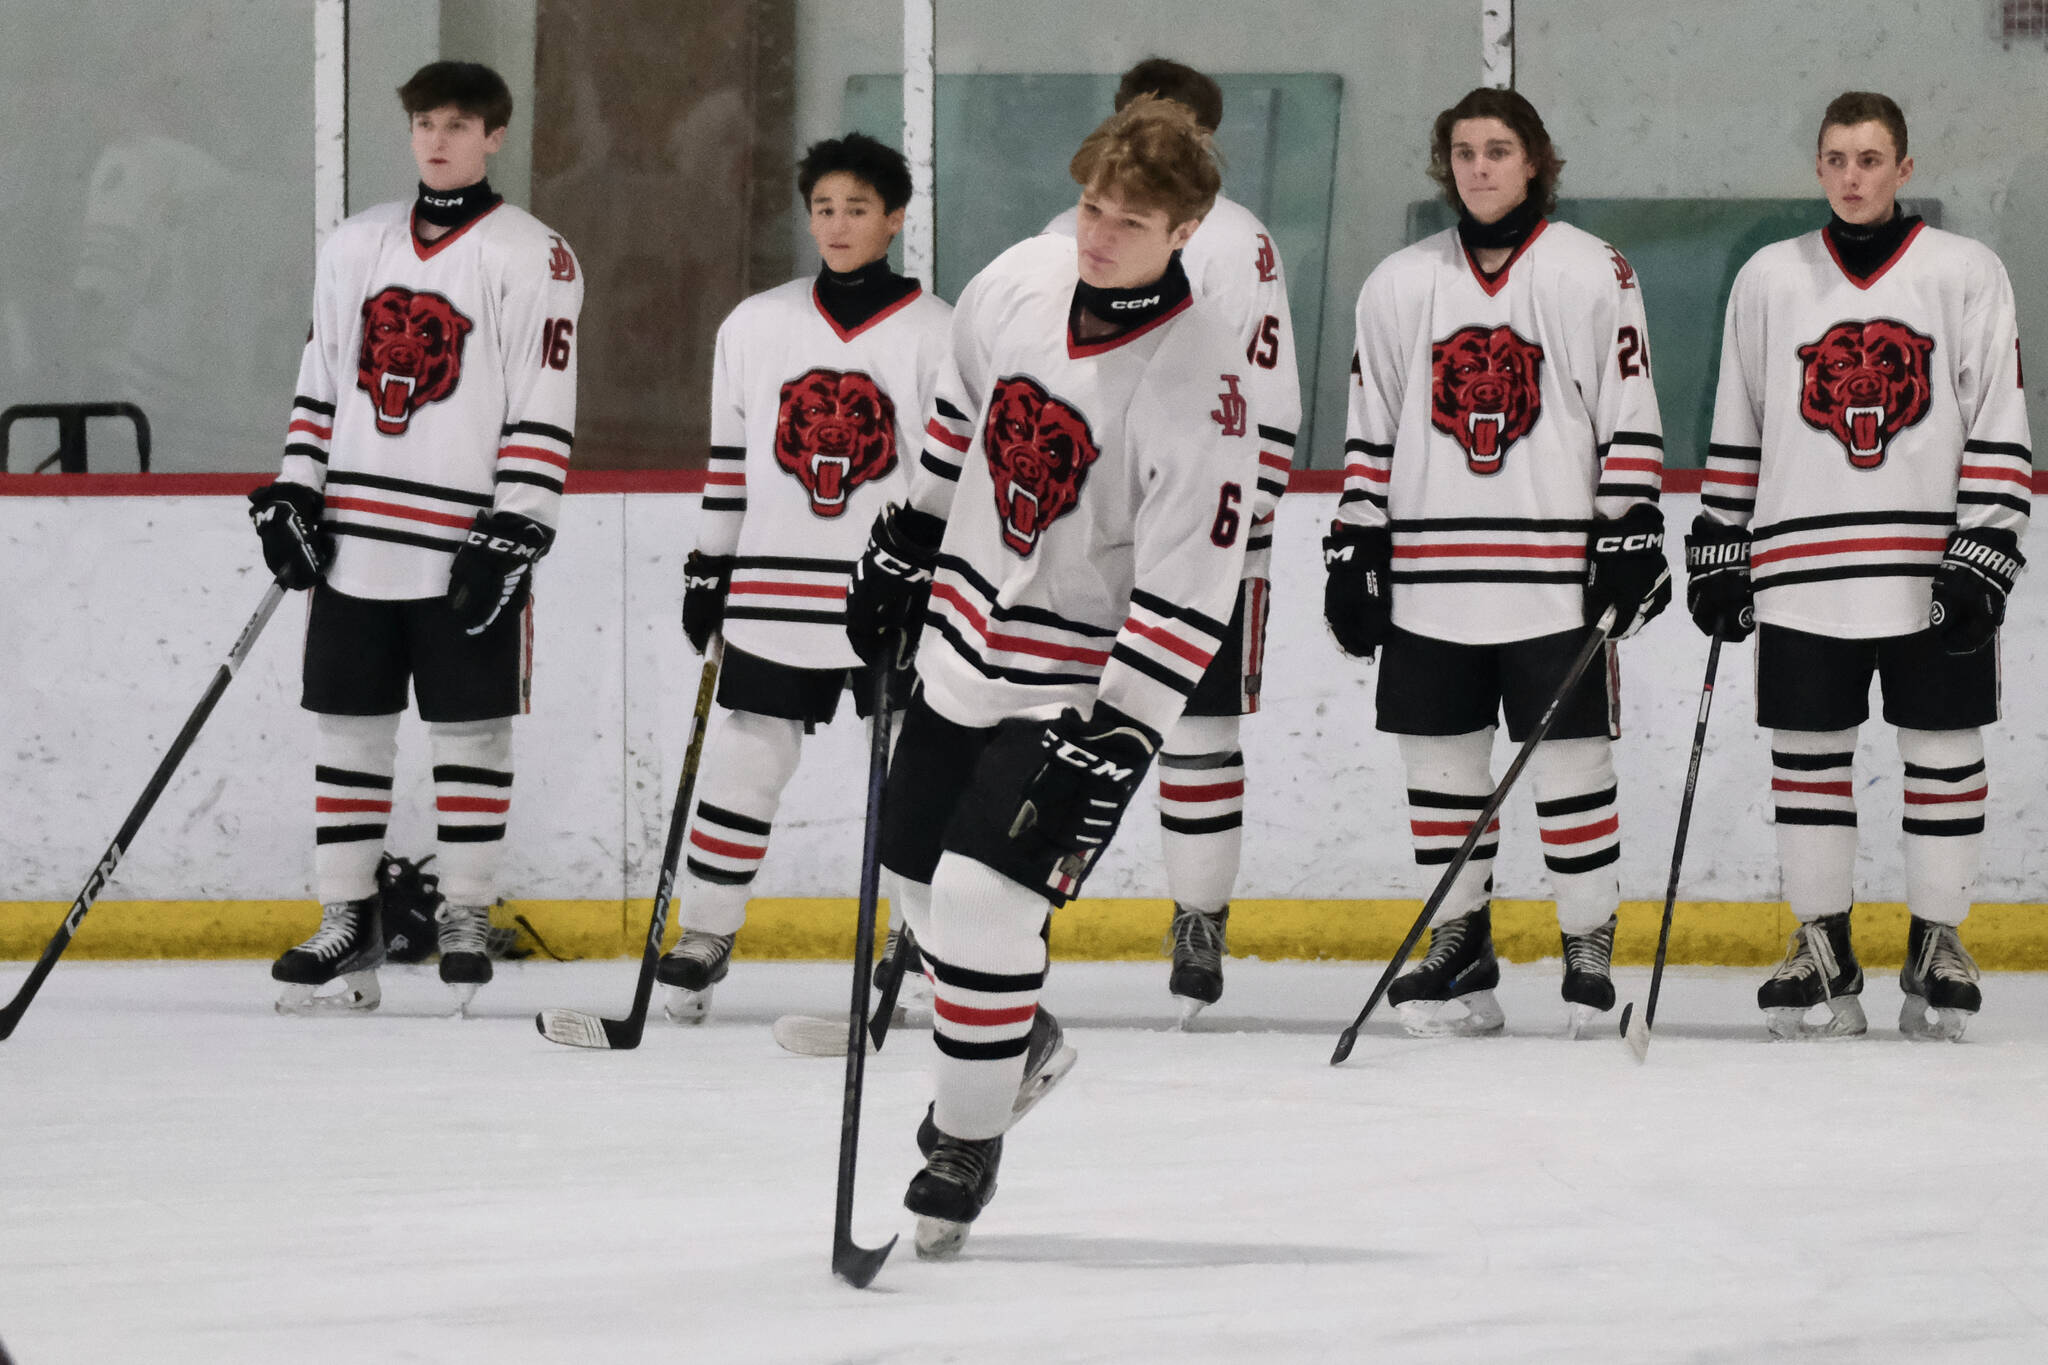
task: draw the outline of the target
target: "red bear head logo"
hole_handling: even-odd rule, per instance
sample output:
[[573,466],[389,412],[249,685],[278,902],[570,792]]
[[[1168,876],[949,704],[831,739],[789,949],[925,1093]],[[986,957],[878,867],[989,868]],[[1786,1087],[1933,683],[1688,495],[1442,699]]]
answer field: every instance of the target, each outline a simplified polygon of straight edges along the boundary
[[378,431],[389,436],[406,433],[411,415],[425,405],[449,397],[460,383],[463,346],[474,324],[441,295],[391,285],[365,301],[362,307],[363,329],[358,362],[358,386],[372,397]]
[[1477,475],[1498,473],[1506,450],[1533,429],[1541,410],[1540,376],[1544,355],[1541,347],[1520,337],[1509,326],[1462,328],[1432,345],[1432,424],[1454,438],[1466,453],[1469,468]]
[[1844,321],[1833,326],[1816,342],[1800,347],[1797,353],[1804,365],[1800,416],[1814,429],[1828,432],[1842,443],[1853,468],[1874,469],[1883,464],[1891,438],[1923,419],[1930,405],[1929,361],[1935,341],[1896,320],[1881,318],[1863,322]]
[[896,465],[896,419],[892,401],[867,373],[816,367],[781,387],[774,448],[778,463],[805,487],[813,513],[822,517],[840,516],[854,487],[886,476]]
[[1000,379],[995,386],[983,432],[983,446],[994,484],[994,494],[1003,540],[1019,556],[1031,555],[1044,529],[1077,504],[1088,469],[1100,454],[1086,420],[1072,407],[1052,395],[1027,375]]

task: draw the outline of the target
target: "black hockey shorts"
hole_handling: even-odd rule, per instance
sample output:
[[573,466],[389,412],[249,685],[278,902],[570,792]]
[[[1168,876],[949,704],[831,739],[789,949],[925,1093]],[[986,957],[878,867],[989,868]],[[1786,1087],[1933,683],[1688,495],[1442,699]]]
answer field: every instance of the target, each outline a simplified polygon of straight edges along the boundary
[[1832,732],[1860,726],[1868,717],[1872,673],[1878,677],[1883,697],[1883,718],[1890,724],[1909,729],[1942,730],[1980,727],[1996,721],[2000,713],[1999,641],[1973,654],[1951,655],[1944,651],[1931,630],[1893,637],[1846,640],[1760,623],[1755,658],[1757,721],[1764,728]]
[[991,728],[962,727],[937,714],[918,692],[911,701],[891,762],[885,791],[880,852],[881,866],[912,881],[931,883],[942,853],[951,852],[970,858],[1039,893],[1056,907],[1077,894],[1089,868],[1028,832],[1013,840],[1008,834],[1025,786],[1044,763],[1043,722],[1018,717]]
[[1265,579],[1241,580],[1233,613],[1217,653],[1199,681],[1184,710],[1185,715],[1206,717],[1247,715],[1258,711],[1271,583]]
[[852,681],[857,716],[865,719],[872,714],[873,676],[871,668],[812,669],[783,664],[726,645],[716,696],[718,704],[729,709],[802,722],[807,732],[832,720],[841,694]]
[[421,719],[431,722],[464,722],[523,715],[530,709],[532,602],[515,618],[505,619],[475,637],[456,624],[444,598],[379,600],[350,597],[322,583],[312,589],[304,651],[302,708],[324,715],[386,715],[406,710],[409,680]]
[[[1388,733],[1431,736],[1461,735],[1489,728],[1504,713],[1511,741],[1524,742],[1587,639],[1583,629],[1495,645],[1465,645],[1410,633],[1395,627],[1382,649],[1377,697],[1377,729]],[[1619,736],[1619,677],[1615,645],[1610,640],[1558,713],[1547,737],[1555,740]]]

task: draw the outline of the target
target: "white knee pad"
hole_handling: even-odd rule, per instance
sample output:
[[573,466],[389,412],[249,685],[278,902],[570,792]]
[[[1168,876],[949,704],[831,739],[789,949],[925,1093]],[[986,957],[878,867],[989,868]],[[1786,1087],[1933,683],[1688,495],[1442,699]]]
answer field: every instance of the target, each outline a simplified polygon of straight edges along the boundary
[[1231,898],[1240,867],[1245,786],[1244,759],[1238,747],[1239,717],[1184,716],[1167,734],[1158,762],[1158,787],[1161,815],[1161,841],[1169,893],[1177,904],[1212,914],[1224,908]]
[[1562,932],[1579,936],[1599,928],[1615,913],[1619,903],[1618,866],[1620,846],[1617,795],[1610,740],[1602,737],[1541,742],[1531,754],[1530,771],[1544,855],[1556,898],[1558,921]]
[[797,766],[804,733],[802,721],[742,711],[724,711],[709,736],[701,761],[687,839],[685,868],[678,919],[681,927],[715,933],[735,933],[742,927],[751,886],[764,859],[780,799]]
[[435,722],[427,724],[436,803],[438,871],[441,892],[451,904],[490,905],[498,896],[497,879],[509,813],[513,778],[511,717],[469,722]]
[[1988,785],[1981,729],[1928,731],[1899,729],[1898,745],[1904,764],[1903,849],[1909,907],[1913,915],[1937,923],[1959,926],[1968,913],[1978,871]]
[[396,739],[400,714],[377,716],[319,716],[316,749],[316,805],[315,894],[322,903],[366,899],[377,891],[375,872],[384,847],[391,809]]
[[[1426,873],[1438,874],[1450,863],[1494,788],[1490,765],[1495,729],[1491,728],[1456,736],[1397,736],[1407,776],[1411,835],[1417,863]],[[1495,818],[1441,904],[1432,924],[1441,925],[1485,907],[1490,894],[1499,828]]]
[[1853,765],[1857,729],[1823,732],[1779,729],[1772,732],[1772,785],[1783,894],[1796,918],[1803,923],[1849,910],[1854,900],[1853,878],[1857,839]]

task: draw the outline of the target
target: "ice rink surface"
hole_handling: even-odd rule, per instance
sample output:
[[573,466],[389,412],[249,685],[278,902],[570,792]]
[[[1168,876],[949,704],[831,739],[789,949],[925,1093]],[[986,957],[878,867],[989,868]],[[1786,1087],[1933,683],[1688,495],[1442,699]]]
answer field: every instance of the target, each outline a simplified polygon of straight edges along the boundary
[[[928,1096],[929,1033],[903,1032],[871,1062],[855,1234],[866,1245],[906,1235],[869,1292],[843,1286],[827,1270],[843,1063],[782,1054],[766,1027],[778,1013],[844,1008],[844,968],[739,962],[704,1028],[654,1025],[636,1053],[580,1053],[546,1043],[530,1020],[546,1004],[624,1011],[632,979],[627,962],[501,968],[472,1021],[452,1020],[432,969],[386,969],[384,1009],[368,1017],[279,1019],[263,963],[63,964],[0,1056],[0,1334],[19,1365],[203,1362],[422,1362],[1347,1361],[2040,1362],[2048,1352],[2048,976],[1990,975],[1986,1009],[1962,1045],[1905,1043],[1895,1031],[1896,979],[1872,973],[1865,1040],[1772,1045],[1752,1004],[1760,970],[1674,969],[1646,1067],[1613,1036],[1567,1043],[1553,962],[1505,968],[1506,1038],[1412,1040],[1378,1017],[1344,1068],[1326,1065],[1334,1038],[1376,979],[1373,964],[1231,963],[1227,994],[1194,1034],[1169,1033],[1164,964],[1055,964],[1047,995],[1081,1057],[1071,1077],[1011,1135],[998,1192],[957,1263],[920,1264],[899,1199],[918,1162],[911,1135]],[[1648,971],[1623,969],[1622,998],[1639,997]],[[5,965],[0,991],[12,993],[26,964]]]

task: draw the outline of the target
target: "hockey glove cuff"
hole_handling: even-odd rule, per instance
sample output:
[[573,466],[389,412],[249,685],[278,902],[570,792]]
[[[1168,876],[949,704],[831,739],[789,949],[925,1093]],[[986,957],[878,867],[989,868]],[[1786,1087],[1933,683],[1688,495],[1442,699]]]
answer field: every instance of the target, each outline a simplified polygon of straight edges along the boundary
[[554,530],[520,514],[504,511],[479,513],[451,565],[447,601],[457,625],[471,635],[480,635],[501,619],[518,615],[530,594],[532,569],[553,545]]
[[1634,506],[1620,519],[1596,521],[1587,538],[1588,571],[1584,596],[1585,619],[1589,624],[1597,620],[1611,604],[1617,609],[1616,625],[1609,634],[1613,640],[1629,638],[1668,606],[1672,596],[1670,571],[1665,555],[1664,523],[1661,508],[1645,503]]
[[1723,641],[1738,642],[1748,637],[1755,628],[1750,560],[1751,538],[1746,529],[1718,522],[1702,514],[1696,517],[1684,543],[1688,576],[1686,606],[1699,630],[1711,638],[1718,630]]
[[1946,652],[1957,655],[1973,653],[1991,643],[2004,619],[2006,600],[2025,562],[2013,530],[2002,528],[1972,528],[1953,531],[1933,578],[1929,623]]
[[304,590],[318,583],[331,554],[328,536],[321,528],[324,494],[305,485],[279,480],[249,493],[251,519],[260,537],[266,566],[287,590]]
[[1054,847],[1091,858],[1110,841],[1160,742],[1147,726],[1098,700],[1092,716],[1084,719],[1075,708],[1066,708],[1040,735],[1045,758],[1037,774],[1026,784],[1009,832],[1013,839],[1032,833]]
[[681,613],[682,628],[693,650],[703,654],[711,638],[721,628],[734,564],[733,556],[713,556],[693,549],[685,561],[685,590]]
[[1385,526],[1367,527],[1337,522],[1322,542],[1326,573],[1324,612],[1327,628],[1341,650],[1350,655],[1371,661],[1391,631],[1391,534]]
[[907,505],[891,505],[876,518],[866,550],[856,564],[847,599],[846,630],[850,644],[862,659],[872,665],[883,657],[892,635],[900,631],[900,645],[889,665],[906,671],[912,662],[945,526],[941,518]]

